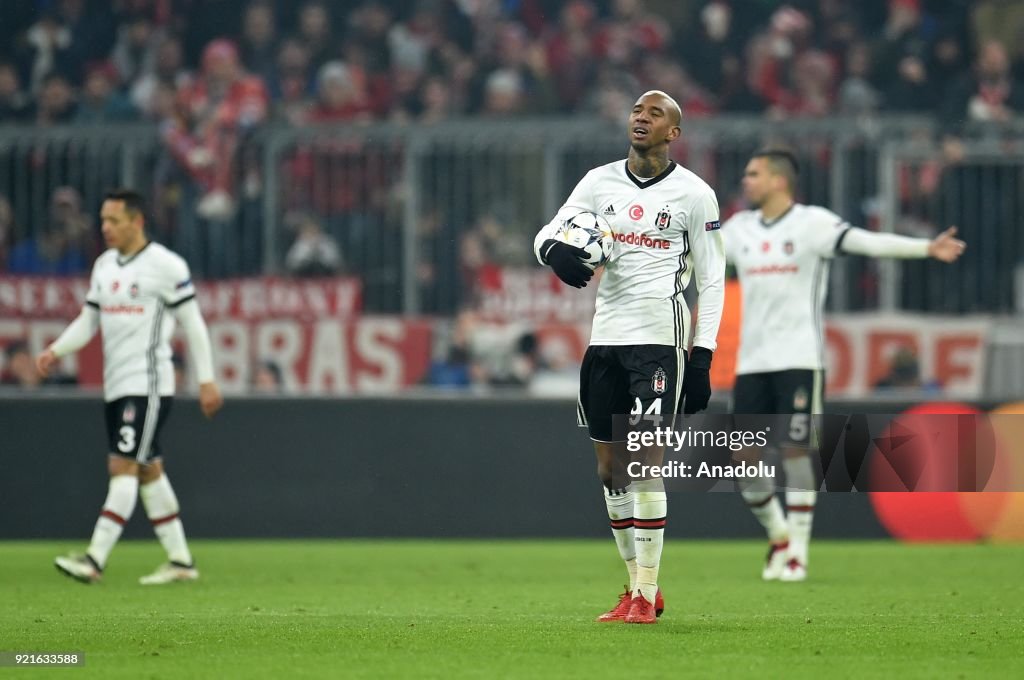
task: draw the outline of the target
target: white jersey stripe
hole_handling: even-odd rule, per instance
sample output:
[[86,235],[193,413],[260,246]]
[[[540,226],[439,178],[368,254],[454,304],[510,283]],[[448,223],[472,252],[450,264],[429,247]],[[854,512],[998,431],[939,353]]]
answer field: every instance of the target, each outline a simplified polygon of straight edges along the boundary
[[822,321],[822,310],[824,302],[821,296],[823,283],[826,278],[829,269],[828,262],[823,259],[819,259],[816,265],[812,293],[810,301],[812,318],[813,318],[816,349],[819,365],[824,366],[825,362],[824,331]]
[[137,460],[142,463],[148,462],[152,442],[155,435],[156,424],[159,419],[160,396],[156,352],[162,333],[163,320],[166,306],[160,301],[154,318],[149,347],[146,354],[149,383],[147,413],[137,455]]

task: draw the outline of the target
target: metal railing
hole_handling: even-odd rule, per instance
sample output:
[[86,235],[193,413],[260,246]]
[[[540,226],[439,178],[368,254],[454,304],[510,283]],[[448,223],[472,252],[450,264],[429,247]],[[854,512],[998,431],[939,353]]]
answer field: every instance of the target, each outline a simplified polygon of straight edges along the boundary
[[[532,234],[551,217],[579,178],[591,167],[623,157],[627,149],[623,126],[592,119],[545,119],[510,122],[454,121],[427,127],[379,125],[262,129],[243,141],[234,161],[236,210],[230,219],[200,220],[195,207],[202,193],[166,151],[157,129],[150,127],[0,128],[0,195],[12,203],[15,240],[37,237],[48,228],[53,191],[62,185],[76,188],[93,220],[103,191],[118,184],[142,189],[152,198],[151,226],[156,236],[184,254],[200,277],[282,272],[297,213],[313,215],[342,249],[345,271],[363,279],[365,307],[371,311],[450,314],[473,299],[473,282],[485,263],[514,266],[530,263]],[[684,136],[672,155],[716,188],[724,214],[739,206],[739,182],[749,155],[761,147],[784,145],[795,151],[801,162],[800,199],[829,207],[856,225],[929,236],[950,223],[958,224],[970,247],[963,266],[947,268],[919,262],[875,262],[860,258],[839,258],[834,265],[829,306],[831,310],[894,309],[1006,312],[1019,311],[1024,252],[1020,227],[1024,221],[1024,125],[972,130],[960,163],[945,162],[933,120],[925,118],[788,120],[731,117],[684,122]]]

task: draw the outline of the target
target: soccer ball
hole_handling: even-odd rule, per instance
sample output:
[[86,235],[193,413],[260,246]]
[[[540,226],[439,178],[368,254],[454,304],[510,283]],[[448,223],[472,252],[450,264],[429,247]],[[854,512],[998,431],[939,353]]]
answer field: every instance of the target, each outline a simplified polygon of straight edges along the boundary
[[611,228],[605,219],[596,213],[584,211],[564,221],[557,233],[556,238],[570,245],[585,250],[589,256],[589,260],[582,262],[592,270],[606,263],[610,255],[614,240]]

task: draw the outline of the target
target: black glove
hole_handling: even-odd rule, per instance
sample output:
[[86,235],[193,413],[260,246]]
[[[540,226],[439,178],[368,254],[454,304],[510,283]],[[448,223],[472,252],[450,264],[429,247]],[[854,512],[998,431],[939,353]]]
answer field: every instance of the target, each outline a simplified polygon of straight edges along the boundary
[[540,251],[543,259],[563,282],[576,288],[583,288],[593,275],[593,270],[582,263],[590,258],[588,253],[584,250],[553,239],[548,239],[543,243]]
[[706,409],[711,395],[710,376],[709,375],[713,352],[707,348],[695,346],[691,351],[686,364],[683,387],[685,397],[683,414],[693,414]]

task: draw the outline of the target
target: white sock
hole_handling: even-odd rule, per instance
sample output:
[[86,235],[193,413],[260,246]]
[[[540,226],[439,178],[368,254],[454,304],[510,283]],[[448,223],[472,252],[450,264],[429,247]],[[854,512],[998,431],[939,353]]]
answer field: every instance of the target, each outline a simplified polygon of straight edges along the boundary
[[789,551],[791,556],[799,560],[803,565],[807,566],[810,539],[817,494],[816,477],[810,456],[800,456],[793,458],[784,458],[783,465],[787,478],[786,505],[790,543]]
[[789,530],[781,504],[775,493],[774,482],[771,478],[760,477],[748,480],[744,483],[740,484],[741,494],[751,511],[765,529],[769,540],[773,543],[781,543],[789,540]]
[[194,563],[186,541],[182,522],[179,517],[179,503],[167,477],[165,473],[154,481],[141,486],[140,492],[147,515],[151,522],[155,533],[166,551],[170,561],[185,566],[190,566]]
[[634,596],[641,595],[649,602],[654,603],[658,587],[657,583],[663,546],[667,511],[667,502],[663,480],[659,478],[632,483],[634,497],[634,532],[636,556],[636,576],[634,588]]
[[108,493],[101,512],[97,520],[87,553],[101,569],[105,567],[109,555],[122,533],[124,526],[131,516],[136,505],[139,485],[137,477],[133,475],[117,475],[110,478]]
[[629,488],[610,491],[604,486],[605,501],[612,531],[620,555],[625,562],[629,578],[629,588],[632,593],[636,583],[636,550],[634,538],[634,521],[633,517],[634,503],[634,495]]

